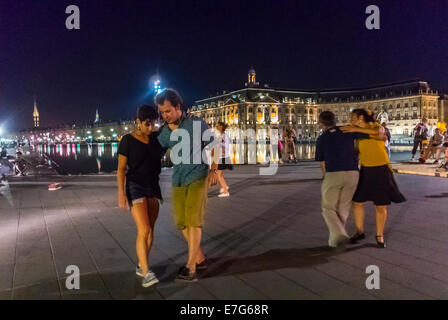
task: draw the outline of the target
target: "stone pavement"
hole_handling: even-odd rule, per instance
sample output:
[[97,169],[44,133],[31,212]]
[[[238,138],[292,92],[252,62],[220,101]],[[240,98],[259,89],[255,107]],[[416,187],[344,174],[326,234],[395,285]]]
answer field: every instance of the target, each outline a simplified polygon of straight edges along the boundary
[[[130,213],[116,208],[116,185],[114,175],[105,175],[68,177],[10,178],[9,186],[0,187],[0,299],[448,299],[448,185],[446,179],[432,177],[395,174],[399,186],[408,199],[405,203],[391,206],[386,233],[388,249],[377,249],[375,243],[375,222],[372,205],[368,206],[366,217],[367,239],[358,245],[350,245],[343,251],[331,251],[326,248],[327,230],[320,213],[320,173],[316,163],[306,162],[296,165],[282,166],[276,176],[258,176],[258,166],[237,166],[234,171],[226,172],[231,194],[231,198],[217,198],[218,186],[209,192],[207,223],[204,229],[203,248],[211,263],[209,269],[201,273],[201,279],[196,284],[185,284],[172,282],[177,270],[186,261],[186,246],[181,234],[174,229],[171,217],[170,169],[163,171],[161,178],[162,191],[165,197],[157,223],[154,248],[150,258],[154,270],[161,282],[154,287],[143,289],[133,271],[136,262],[135,245],[136,230]],[[65,284],[67,265],[77,265],[82,273],[80,290],[67,290]],[[381,273],[380,290],[369,290],[365,288],[366,268],[369,264],[378,266]],[[54,181],[62,182],[64,188],[55,192],[48,192],[47,184]],[[353,224],[350,219],[348,230],[353,231]]]
[[442,168],[438,168],[442,165],[440,163],[436,164],[433,164],[432,161],[424,164],[420,164],[417,162],[401,162],[392,164],[394,171],[398,173],[409,174],[422,175],[439,177],[448,178],[448,171]]

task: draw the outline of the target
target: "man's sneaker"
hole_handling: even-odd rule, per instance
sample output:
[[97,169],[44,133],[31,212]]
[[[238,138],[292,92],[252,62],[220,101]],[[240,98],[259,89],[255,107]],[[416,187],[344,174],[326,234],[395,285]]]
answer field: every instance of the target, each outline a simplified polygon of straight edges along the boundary
[[360,233],[356,232],[350,239],[351,244],[352,243],[356,243],[357,241],[365,239],[365,233]]
[[228,193],[221,193],[217,196],[220,197],[228,197],[231,195]]
[[54,183],[52,185],[51,183],[48,187],[48,190],[51,191],[55,191],[61,189],[61,185],[58,183]]
[[179,271],[179,272],[175,279],[177,281],[186,282],[191,283],[189,282],[194,282],[198,281],[198,277],[196,272],[192,273],[190,271],[187,267],[182,267]]
[[142,282],[142,286],[146,288],[147,287],[149,287],[159,282],[159,281],[155,275],[152,271],[148,271],[146,275],[143,279]]
[[207,269],[208,265],[207,267],[206,260],[204,259],[201,263],[197,264],[196,265],[196,269],[199,270],[203,270]]

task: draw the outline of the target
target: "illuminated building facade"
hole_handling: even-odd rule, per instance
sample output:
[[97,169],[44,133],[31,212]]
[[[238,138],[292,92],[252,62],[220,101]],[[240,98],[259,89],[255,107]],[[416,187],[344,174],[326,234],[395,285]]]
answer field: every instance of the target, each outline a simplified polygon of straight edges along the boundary
[[440,99],[437,91],[431,90],[427,82],[418,80],[400,82],[356,89],[319,90],[294,90],[272,89],[266,85],[261,89],[255,78],[255,70],[251,69],[248,75],[248,82],[246,88],[221,94],[213,97],[196,101],[195,105],[190,108],[189,112],[204,119],[209,125],[214,126],[220,121],[227,123],[231,132],[233,128],[247,129],[252,128],[258,132],[266,128],[268,136],[271,129],[279,129],[281,134],[287,128],[294,129],[298,137],[314,139],[318,136],[320,130],[317,119],[321,111],[328,110],[334,112],[338,120],[338,124],[346,123],[349,119],[350,111],[356,108],[365,108],[373,111],[378,121],[386,122],[392,133],[396,137],[410,137],[413,129],[423,116],[427,118],[429,125],[434,129],[439,121],[444,121],[448,113],[442,111],[447,108],[447,100]]

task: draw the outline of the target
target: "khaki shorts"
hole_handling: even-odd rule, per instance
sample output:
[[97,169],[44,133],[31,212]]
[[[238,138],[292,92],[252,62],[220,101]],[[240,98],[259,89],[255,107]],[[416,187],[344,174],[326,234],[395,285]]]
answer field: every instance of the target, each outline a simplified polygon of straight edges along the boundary
[[202,227],[204,223],[204,219],[206,207],[208,187],[208,179],[202,179],[196,181],[185,187],[173,187],[172,191],[174,218],[175,225],[177,229],[182,230],[188,227]]

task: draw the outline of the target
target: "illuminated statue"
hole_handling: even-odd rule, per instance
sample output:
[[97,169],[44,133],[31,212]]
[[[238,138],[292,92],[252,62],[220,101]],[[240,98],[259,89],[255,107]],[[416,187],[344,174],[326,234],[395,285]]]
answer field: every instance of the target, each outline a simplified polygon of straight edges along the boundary
[[388,115],[386,111],[386,109],[387,108],[383,107],[381,112],[377,115],[377,121],[382,124],[383,123],[388,123],[389,119]]

